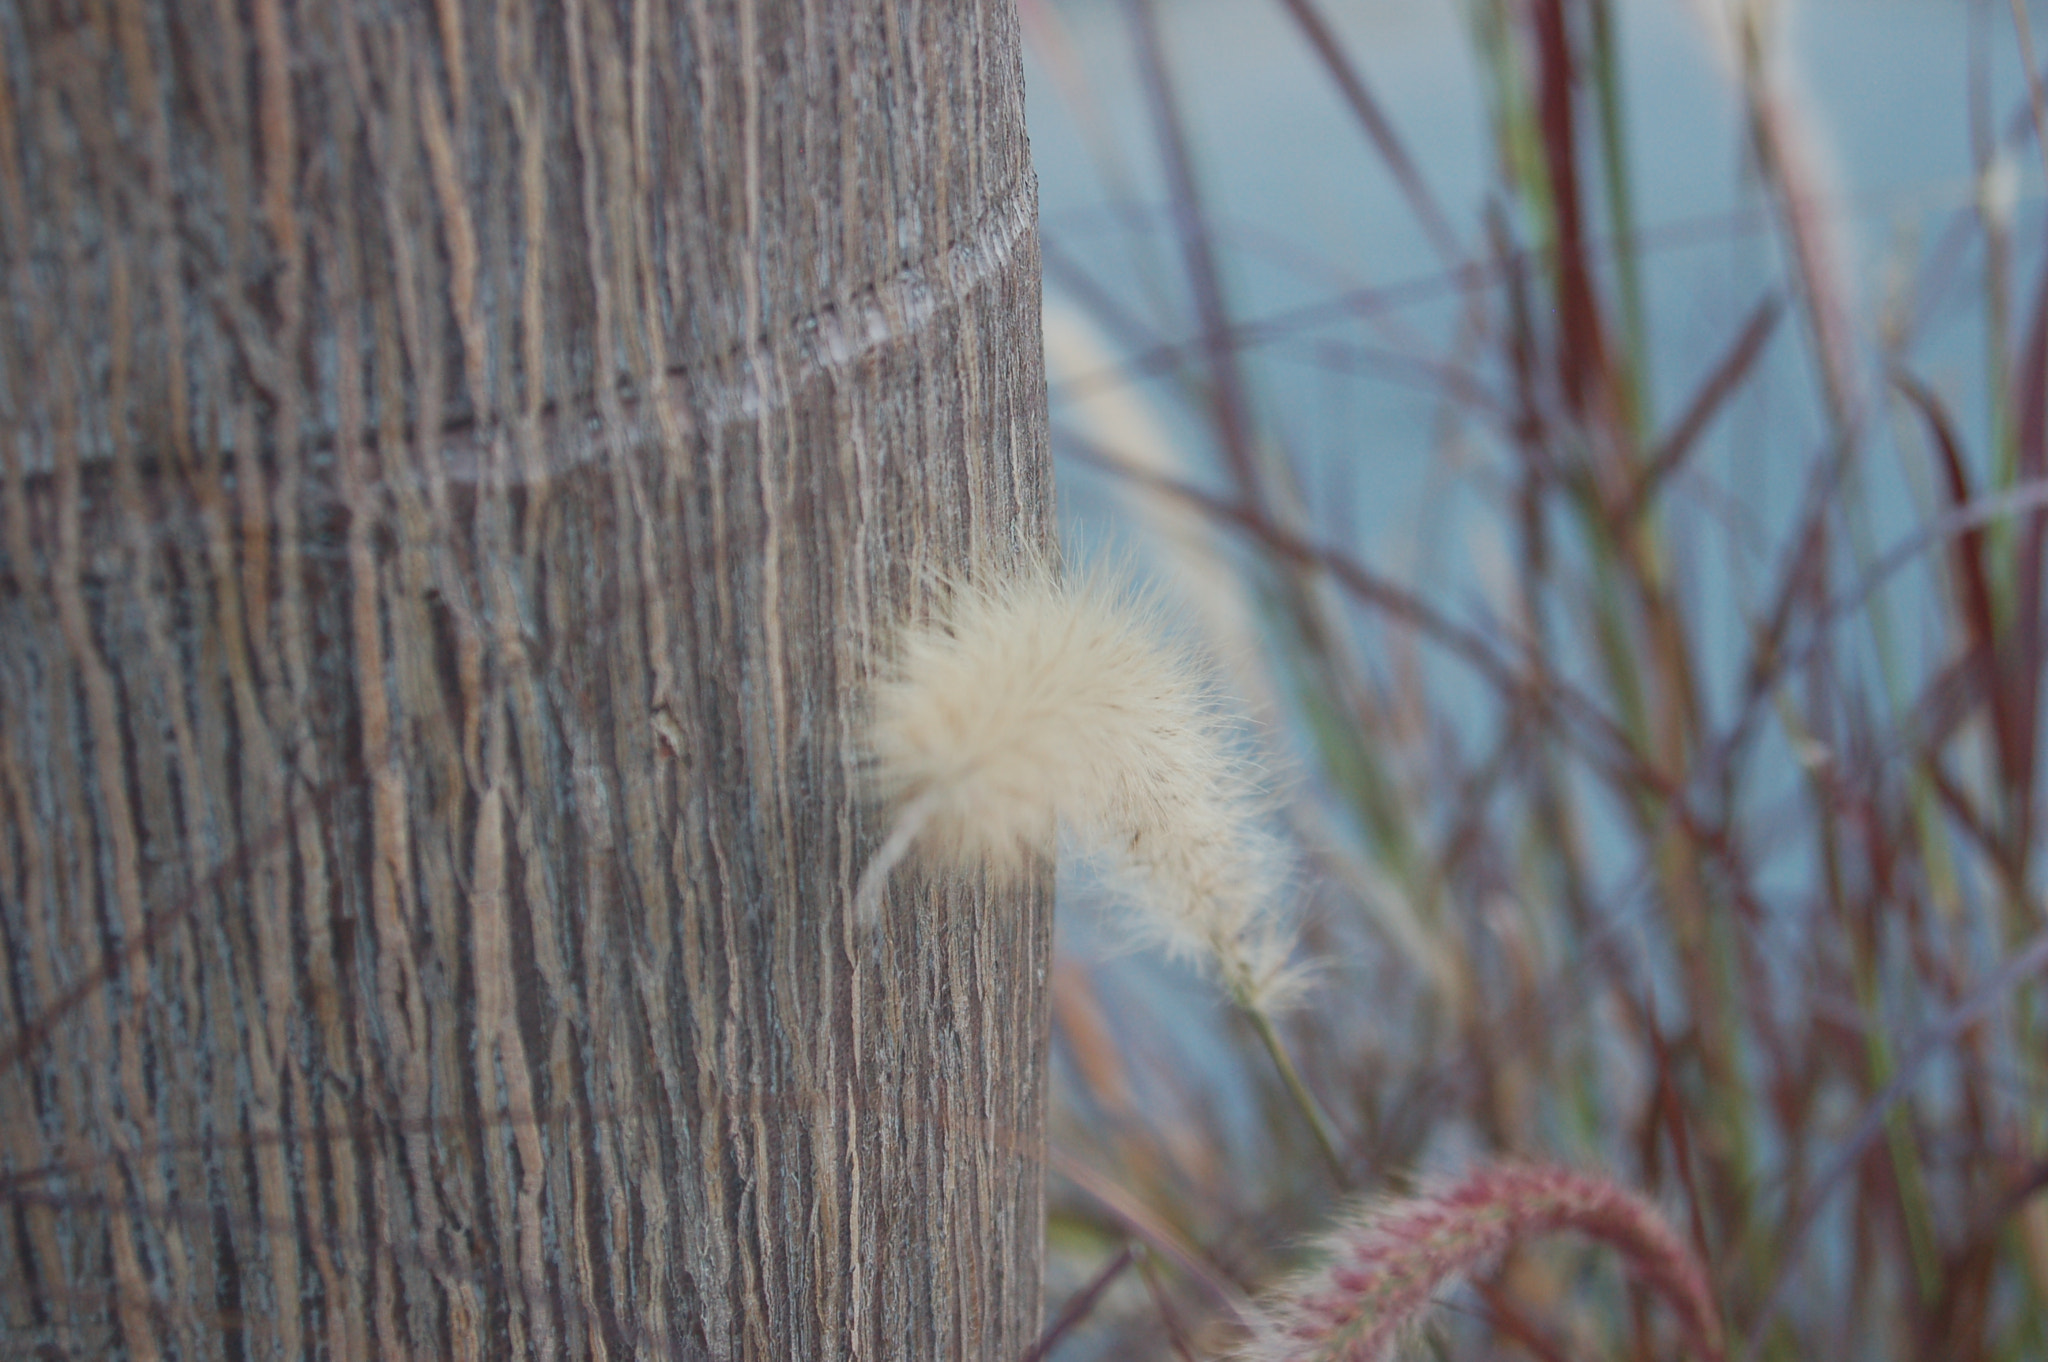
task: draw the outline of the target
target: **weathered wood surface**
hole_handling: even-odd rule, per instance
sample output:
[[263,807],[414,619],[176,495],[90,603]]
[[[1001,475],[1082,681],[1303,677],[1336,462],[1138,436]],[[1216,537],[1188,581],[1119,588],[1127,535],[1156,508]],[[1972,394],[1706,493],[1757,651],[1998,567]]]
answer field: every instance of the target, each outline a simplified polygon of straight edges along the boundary
[[855,705],[881,631],[918,589],[917,563],[1001,556],[1050,534],[1034,222],[1015,17],[1006,0],[248,1],[241,3],[0,3],[0,1207],[0,1354],[95,1357],[1006,1359],[1037,1329],[1048,893],[899,882],[879,938],[856,929],[846,907],[879,821],[856,801]]

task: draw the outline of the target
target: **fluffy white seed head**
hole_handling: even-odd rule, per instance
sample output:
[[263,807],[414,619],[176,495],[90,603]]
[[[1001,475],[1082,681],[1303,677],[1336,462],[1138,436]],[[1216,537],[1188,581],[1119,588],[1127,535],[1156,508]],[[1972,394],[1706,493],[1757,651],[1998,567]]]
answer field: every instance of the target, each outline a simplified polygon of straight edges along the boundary
[[905,627],[872,700],[868,745],[876,790],[895,812],[896,830],[863,884],[862,907],[870,910],[892,860],[910,849],[939,869],[1015,874],[1036,855],[1051,853],[1062,825],[1127,895],[1137,931],[1177,955],[1210,961],[1239,1000],[1270,1008],[1296,983],[1286,966],[1293,942],[1274,911],[1286,868],[1280,845],[1263,827],[1264,801],[1202,664],[1169,640],[1155,608],[1101,575],[1063,583],[1050,565],[1032,561],[1019,571],[950,588],[932,619]]

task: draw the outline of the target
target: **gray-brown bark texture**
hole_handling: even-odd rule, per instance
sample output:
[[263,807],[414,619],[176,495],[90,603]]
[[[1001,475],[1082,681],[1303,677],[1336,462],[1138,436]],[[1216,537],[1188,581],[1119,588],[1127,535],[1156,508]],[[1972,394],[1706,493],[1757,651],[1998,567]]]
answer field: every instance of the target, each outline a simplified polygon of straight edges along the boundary
[[1008,0],[68,0],[0,0],[0,1083],[0,1354],[42,1357],[1008,1359],[1037,1326],[1048,891],[900,880],[878,933],[849,920],[851,887],[882,829],[857,796],[857,698],[925,563],[996,562],[1050,533],[1034,224],[1016,25]]

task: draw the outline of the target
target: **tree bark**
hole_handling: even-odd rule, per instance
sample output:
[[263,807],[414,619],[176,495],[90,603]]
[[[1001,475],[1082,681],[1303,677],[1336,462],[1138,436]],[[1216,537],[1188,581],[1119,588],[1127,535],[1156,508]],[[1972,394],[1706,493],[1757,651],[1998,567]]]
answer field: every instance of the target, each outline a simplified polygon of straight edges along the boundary
[[1007,0],[349,0],[0,3],[0,1044],[0,1354],[63,1357],[1014,1358],[1038,1327],[1049,890],[900,879],[878,930],[850,919],[851,888],[883,829],[859,795],[858,702],[886,632],[937,565],[994,565],[1051,534],[1034,222],[1015,17]]

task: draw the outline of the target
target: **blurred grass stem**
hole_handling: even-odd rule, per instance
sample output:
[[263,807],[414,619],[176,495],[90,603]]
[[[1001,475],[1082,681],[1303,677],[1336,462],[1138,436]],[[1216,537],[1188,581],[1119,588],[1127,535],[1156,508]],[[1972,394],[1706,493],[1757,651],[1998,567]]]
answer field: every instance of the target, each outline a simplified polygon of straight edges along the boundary
[[1317,1100],[1307,1087],[1269,1017],[1264,1011],[1246,1004],[1244,1011],[1296,1106],[1304,1118],[1339,1187],[1348,1185],[1349,1180],[1339,1141],[1332,1124]]

